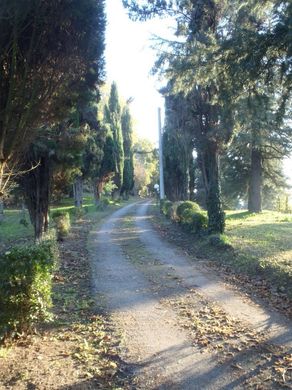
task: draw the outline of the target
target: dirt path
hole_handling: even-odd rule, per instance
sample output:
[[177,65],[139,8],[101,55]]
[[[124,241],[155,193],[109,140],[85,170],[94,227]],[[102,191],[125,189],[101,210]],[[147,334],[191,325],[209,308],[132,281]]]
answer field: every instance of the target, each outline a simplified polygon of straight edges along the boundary
[[270,375],[273,365],[280,359],[286,359],[278,352],[274,357],[270,344],[284,344],[286,349],[291,347],[291,326],[283,318],[256,305],[229,289],[215,276],[198,264],[191,263],[182,251],[164,242],[153,230],[146,214],[148,205],[144,203],[132,204],[114,213],[91,238],[91,249],[96,302],[110,312],[114,324],[123,337],[122,357],[131,366],[134,379],[133,388],[145,389],[240,389],[255,386],[264,380],[265,384],[261,388],[277,388],[281,380],[285,386],[288,382],[287,375],[282,375],[278,381]]

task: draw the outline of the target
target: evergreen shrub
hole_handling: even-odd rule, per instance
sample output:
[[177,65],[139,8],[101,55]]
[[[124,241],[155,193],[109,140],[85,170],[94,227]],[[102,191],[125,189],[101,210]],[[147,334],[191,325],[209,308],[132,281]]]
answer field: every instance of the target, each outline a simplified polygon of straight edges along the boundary
[[23,333],[27,333],[37,322],[51,320],[51,315],[49,311],[52,304],[51,297],[51,287],[52,273],[55,267],[58,255],[56,242],[51,239],[40,244],[13,248],[0,256],[0,342],[9,336],[15,337]]
[[176,211],[178,221],[181,222],[182,222],[182,216],[185,210],[193,210],[191,211],[196,212],[200,213],[202,211],[200,207],[197,203],[190,201],[184,201],[179,204]]
[[161,210],[164,215],[169,218],[171,217],[171,208],[173,204],[171,201],[167,200],[161,200]]
[[59,240],[63,240],[69,233],[71,225],[70,220],[70,216],[68,212],[64,211],[56,211],[52,214],[52,218],[55,224],[56,229],[57,233],[57,239]]
[[198,234],[196,233],[201,233],[202,231],[206,231],[206,230],[208,226],[208,219],[205,211],[195,211],[192,209],[188,208],[183,211],[183,212],[180,218],[181,223],[185,229],[186,230]]

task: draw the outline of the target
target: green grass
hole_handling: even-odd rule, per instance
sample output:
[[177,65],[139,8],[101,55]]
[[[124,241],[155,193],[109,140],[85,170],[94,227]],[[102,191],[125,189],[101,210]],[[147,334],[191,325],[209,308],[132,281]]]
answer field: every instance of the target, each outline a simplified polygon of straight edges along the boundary
[[9,209],[5,211],[5,215],[4,219],[0,224],[0,250],[1,246],[8,243],[17,241],[21,239],[28,239],[33,237],[33,228],[30,222],[29,217],[26,211],[25,218],[28,224],[29,225],[25,226],[19,222],[23,217],[22,211],[18,210],[13,210]]
[[[9,247],[15,243],[21,243],[28,240],[33,240],[34,234],[32,225],[31,225],[29,216],[27,210],[25,213],[25,219],[27,222],[27,227],[20,223],[20,221],[23,217],[23,213],[18,209],[5,209],[4,216],[5,214],[4,220],[0,224],[0,252],[8,246]],[[56,211],[65,211],[69,212],[72,223],[76,217],[74,202],[73,198],[65,198],[57,204],[50,205],[50,215]],[[94,203],[93,197],[85,195],[83,203],[83,213],[87,215],[91,219],[95,219],[102,216],[102,211],[98,211]],[[117,200],[116,202],[110,201],[109,209],[114,209],[120,206],[120,204]]]
[[[292,214],[287,214],[279,212],[267,211],[258,214],[250,213],[246,211],[226,211],[226,225],[225,234],[217,235],[192,236],[190,241],[183,238],[180,244],[189,247],[196,257],[203,258],[218,262],[228,266],[236,272],[254,277],[260,277],[267,281],[274,291],[283,293],[292,298]],[[168,222],[158,217],[159,223],[166,226]],[[172,239],[176,241],[175,235]]]
[[207,250],[212,257],[216,255],[219,261],[230,264],[234,268],[239,271],[255,276],[259,275],[263,276],[270,281],[275,288],[292,296],[292,215],[277,212],[267,211],[257,214],[252,214],[245,211],[226,211],[226,228],[223,240],[233,247],[233,251],[223,250],[218,257],[218,253],[212,253],[212,248],[207,248],[208,245],[204,239],[201,243],[202,249]]

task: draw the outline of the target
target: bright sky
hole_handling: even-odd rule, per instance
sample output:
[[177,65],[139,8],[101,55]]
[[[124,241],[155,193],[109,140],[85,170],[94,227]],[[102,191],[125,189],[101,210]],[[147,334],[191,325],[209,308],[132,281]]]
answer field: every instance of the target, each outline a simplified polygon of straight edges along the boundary
[[145,22],[132,22],[128,17],[125,9],[123,8],[121,0],[107,0],[107,23],[108,21],[106,36],[106,59],[107,79],[108,83],[116,80],[121,97],[125,99],[132,97],[134,98],[131,108],[132,115],[136,123],[135,129],[140,137],[145,137],[155,142],[158,140],[158,126],[157,115],[158,107],[163,107],[163,100],[161,96],[157,91],[162,85],[157,82],[154,77],[149,75],[152,67],[155,61],[155,52],[150,48],[151,44],[150,40],[152,35],[165,36],[167,29],[167,21],[158,19]]

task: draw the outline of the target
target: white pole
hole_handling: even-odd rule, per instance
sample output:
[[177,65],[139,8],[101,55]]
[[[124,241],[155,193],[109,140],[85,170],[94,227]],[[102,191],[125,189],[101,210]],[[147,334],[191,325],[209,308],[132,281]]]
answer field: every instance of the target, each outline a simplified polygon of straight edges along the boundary
[[159,165],[160,179],[159,188],[160,196],[160,200],[162,200],[165,198],[164,185],[163,163],[163,147],[161,119],[161,108],[158,108],[158,120],[159,140]]

